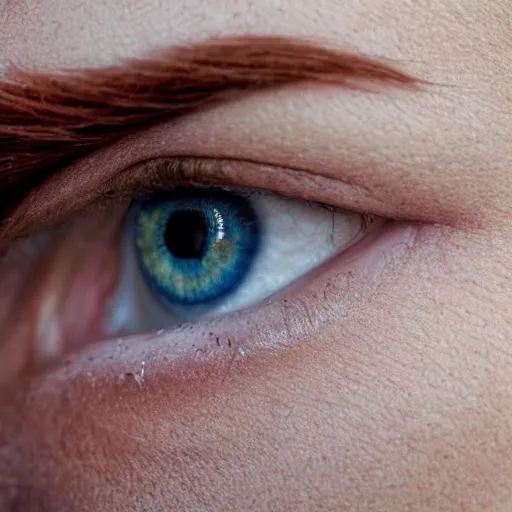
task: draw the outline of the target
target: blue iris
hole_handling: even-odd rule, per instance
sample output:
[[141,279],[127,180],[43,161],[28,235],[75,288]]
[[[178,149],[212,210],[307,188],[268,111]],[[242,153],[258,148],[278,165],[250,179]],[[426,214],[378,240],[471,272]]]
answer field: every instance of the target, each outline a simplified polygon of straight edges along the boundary
[[143,274],[153,292],[165,305],[170,307],[213,303],[237,289],[248,273],[258,251],[260,240],[260,222],[249,200],[236,193],[220,189],[200,188],[177,188],[169,191],[160,191],[135,202],[132,220],[138,260]]

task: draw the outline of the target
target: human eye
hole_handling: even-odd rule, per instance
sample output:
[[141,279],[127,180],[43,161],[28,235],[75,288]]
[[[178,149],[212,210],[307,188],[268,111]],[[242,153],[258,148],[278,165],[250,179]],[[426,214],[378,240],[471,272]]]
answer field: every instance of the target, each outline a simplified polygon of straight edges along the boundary
[[[215,319],[219,322],[224,315],[252,308],[308,281],[308,276],[382,226],[385,221],[375,216],[343,210],[339,207],[262,190],[199,185],[158,187],[151,192],[128,197],[135,191],[118,191],[115,200],[99,203],[85,211],[76,213],[56,227],[14,243],[4,255],[3,271],[19,276],[19,288],[36,290],[36,302],[32,305],[31,322],[38,327],[31,331],[36,354],[52,358],[58,351],[54,345],[78,346],[108,337],[174,329],[184,325]],[[172,164],[165,161],[159,163],[160,183],[165,180],[166,171]],[[202,162],[197,160],[195,167],[200,174]],[[191,166],[187,160],[178,165]]]
[[186,322],[215,317],[253,306],[278,293],[340,252],[347,249],[367,233],[371,220],[369,216],[348,212],[322,204],[287,198],[269,192],[201,187],[190,187],[160,191],[134,200],[128,211],[124,224],[121,247],[121,276],[109,309],[107,324],[110,332],[134,333],[154,329],[163,329]]
[[[389,222],[378,203],[369,200],[364,188],[317,173],[264,161],[255,162],[234,156],[163,156],[158,137],[140,131],[149,116],[160,119],[149,106],[149,113],[137,106],[133,112],[120,108],[120,119],[111,118],[112,105],[105,107],[105,120],[98,132],[115,147],[97,151],[99,138],[85,115],[77,121],[76,98],[66,96],[67,82],[56,88],[65,91],[63,98],[49,91],[33,126],[26,126],[26,98],[21,111],[12,113],[21,123],[29,140],[42,137],[32,156],[14,135],[13,153],[6,165],[18,158],[21,171],[42,165],[68,163],[69,157],[78,157],[78,166],[72,165],[41,183],[10,212],[2,230],[4,253],[0,270],[13,293],[3,296],[1,314],[10,345],[29,340],[28,347],[10,367],[40,360],[46,362],[92,342],[134,334],[168,333],[168,342],[185,350],[198,347],[197,338],[210,333],[198,346],[211,346],[212,336],[218,346],[222,337],[230,348],[232,335],[252,331],[266,341],[294,331],[279,308],[336,269],[336,260],[345,258],[341,272],[351,273],[356,254],[372,253],[364,248]],[[362,60],[363,65],[354,66],[353,76],[361,71],[384,82],[412,83],[405,74],[378,68],[369,70],[370,62]],[[53,100],[68,134],[63,136],[61,128],[53,133],[50,123],[41,132],[40,119],[45,117]],[[197,108],[199,90],[188,85],[194,93],[184,98],[181,84],[174,93],[184,105],[176,107],[178,117]],[[285,83],[283,76],[292,82],[297,81],[297,70],[291,66],[290,71],[263,69],[272,78],[269,87]],[[122,121],[134,137],[125,142],[111,129]],[[339,71],[335,65],[333,76],[317,71],[319,81],[336,82]],[[32,94],[28,107],[39,108],[30,83],[19,94]],[[329,52],[314,56],[320,63],[340,57]],[[245,62],[235,83],[237,87],[247,74]],[[93,156],[80,160],[84,146],[93,150]],[[309,79],[313,71],[309,62],[302,80]],[[99,79],[94,73],[84,77],[96,85]],[[132,94],[147,90],[138,83]],[[59,76],[42,83],[59,84]],[[285,42],[282,51],[297,51]],[[97,115],[99,98],[90,107]],[[124,345],[141,346],[123,337]],[[130,165],[118,164],[127,154]],[[89,171],[89,179],[83,180],[84,165]],[[123,158],[113,157],[120,146]],[[303,320],[295,315],[294,322],[300,324]],[[46,147],[57,147],[53,154]],[[197,326],[192,334],[186,329]]]

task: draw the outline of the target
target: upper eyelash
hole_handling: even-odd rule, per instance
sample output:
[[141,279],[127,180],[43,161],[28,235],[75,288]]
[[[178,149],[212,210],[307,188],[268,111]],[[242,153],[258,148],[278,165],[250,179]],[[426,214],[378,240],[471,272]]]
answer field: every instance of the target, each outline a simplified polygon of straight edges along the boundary
[[[159,157],[139,162],[120,171],[99,185],[92,194],[84,194],[77,190],[77,195],[84,204],[65,207],[63,211],[46,211],[56,217],[49,222],[46,218],[38,220],[35,227],[27,226],[27,219],[32,219],[31,209],[37,199],[37,188],[30,202],[21,205],[0,231],[0,245],[34,234],[39,230],[53,228],[65,223],[69,216],[84,215],[114,207],[126,208],[133,198],[162,189],[178,186],[204,186],[245,190],[272,192],[279,194],[284,198],[299,199],[308,202],[313,206],[338,211],[355,211],[307,197],[309,193],[301,188],[300,192],[288,195],[287,187],[267,187],[245,182],[226,170],[228,166],[236,167],[238,161],[231,159],[201,158],[188,157]],[[359,211],[363,223],[361,229],[365,229],[373,215]],[[274,167],[267,165],[241,161],[238,163],[258,167]],[[272,183],[281,185],[281,180]]]
[[[153,172],[147,173],[148,181],[141,187],[131,191],[130,197],[125,191],[118,190],[116,194],[116,188],[107,185],[105,190],[102,195],[103,200],[117,201],[121,200],[132,199],[143,193],[151,194],[156,190],[178,186],[198,186],[222,188],[236,190],[246,197],[265,192],[262,190],[253,190],[241,187],[219,186],[205,180],[207,182],[198,183],[199,179],[204,178],[202,171],[204,162],[219,164],[215,173],[217,182],[222,174],[222,170],[221,161],[216,161],[212,159],[172,159],[172,168],[173,184],[169,185],[169,172],[167,168],[163,169],[158,163],[153,169]],[[343,211],[344,209],[336,206],[312,200],[302,199],[307,205],[313,208],[321,208],[334,213]],[[375,217],[369,214],[361,213],[361,228],[360,232],[366,230],[373,221]],[[292,202],[298,198],[281,196],[284,201],[288,200]]]

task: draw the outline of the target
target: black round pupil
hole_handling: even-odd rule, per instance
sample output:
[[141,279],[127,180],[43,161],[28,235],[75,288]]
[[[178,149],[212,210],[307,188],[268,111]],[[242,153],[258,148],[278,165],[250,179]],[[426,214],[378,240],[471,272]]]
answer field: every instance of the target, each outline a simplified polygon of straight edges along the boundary
[[172,213],[168,220],[166,228],[165,237],[166,246],[172,255],[177,258],[190,259],[200,259],[203,255],[208,229],[208,225],[206,217],[201,211],[193,210],[185,210]]

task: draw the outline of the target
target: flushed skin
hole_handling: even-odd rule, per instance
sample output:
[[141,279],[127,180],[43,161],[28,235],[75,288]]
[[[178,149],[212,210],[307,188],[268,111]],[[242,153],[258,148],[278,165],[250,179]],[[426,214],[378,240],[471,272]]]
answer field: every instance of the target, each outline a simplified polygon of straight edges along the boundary
[[143,385],[109,378],[108,370],[95,368],[57,386],[46,377],[13,393],[1,392],[0,479],[6,485],[5,504],[24,510],[394,510],[470,510],[509,511],[512,506],[511,396],[512,392],[511,310],[512,234],[508,225],[512,211],[511,11],[508,2],[367,2],[301,1],[285,7],[279,2],[110,2],[30,2],[23,7],[5,3],[0,33],[2,58],[42,70],[110,64],[120,57],[142,55],[156,47],[194,41],[215,34],[259,33],[308,35],[362,52],[399,60],[406,72],[447,85],[414,97],[400,91],[377,97],[328,89],[301,94],[284,90],[215,109],[161,130],[160,137],[178,138],[188,153],[250,159],[264,152],[272,164],[307,168],[347,183],[362,183],[393,213],[433,221],[407,237],[398,229],[396,242],[383,240],[377,253],[386,255],[352,274],[340,270],[314,282],[291,307],[282,302],[277,318],[310,317],[297,344],[269,354],[262,350],[236,365],[226,366],[227,354],[211,365],[200,362],[146,375]]

